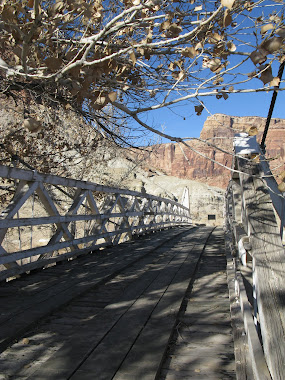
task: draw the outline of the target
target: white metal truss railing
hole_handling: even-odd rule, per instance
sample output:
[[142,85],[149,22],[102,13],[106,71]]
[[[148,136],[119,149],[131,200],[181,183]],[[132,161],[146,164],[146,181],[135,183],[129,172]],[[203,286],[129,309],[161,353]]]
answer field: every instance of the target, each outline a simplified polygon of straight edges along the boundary
[[285,366],[284,362],[285,352],[284,338],[285,330],[284,296],[285,292],[285,253],[281,238],[283,233],[285,204],[284,197],[278,190],[278,186],[262,153],[255,137],[242,133],[235,136],[235,152],[234,169],[236,169],[229,184],[226,195],[226,232],[233,244],[229,244],[233,253],[233,265],[235,269],[236,307],[239,300],[243,315],[244,323],[249,349],[246,367],[249,362],[255,379],[274,380],[285,378]]
[[142,233],[143,231],[156,230],[173,226],[191,223],[189,208],[171,200],[133,191],[108,187],[89,182],[70,179],[48,174],[40,174],[36,171],[19,169],[0,165],[2,210],[0,222],[0,281],[28,271],[54,264],[55,262],[71,258],[98,249],[107,245],[114,245],[131,239],[133,235]]

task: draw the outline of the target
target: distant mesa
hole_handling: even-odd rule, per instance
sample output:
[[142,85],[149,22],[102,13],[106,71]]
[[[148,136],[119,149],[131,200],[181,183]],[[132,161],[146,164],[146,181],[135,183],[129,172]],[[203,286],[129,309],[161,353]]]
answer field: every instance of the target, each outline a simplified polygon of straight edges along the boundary
[[[190,148],[183,147],[184,153],[178,143],[169,143],[159,145],[149,148],[153,150],[147,159],[148,164],[165,172],[165,174],[174,176],[185,179],[190,179],[201,182],[224,189],[226,188],[230,177],[230,171],[223,167],[225,166],[231,168],[233,148],[233,137],[235,133],[244,132],[248,132],[251,134],[257,134],[257,139],[260,143],[266,122],[266,118],[252,116],[246,117],[242,117],[230,116],[222,114],[215,114],[208,117],[204,124],[203,128],[200,135],[200,139],[214,145],[223,150],[223,151],[212,147],[203,142],[196,140],[192,140],[186,141]],[[284,170],[285,166],[285,119],[274,118],[271,121],[268,134],[266,140],[266,154],[271,164],[271,168],[276,176]],[[202,154],[200,155],[193,151],[198,151]],[[214,161],[221,164],[214,163]]]

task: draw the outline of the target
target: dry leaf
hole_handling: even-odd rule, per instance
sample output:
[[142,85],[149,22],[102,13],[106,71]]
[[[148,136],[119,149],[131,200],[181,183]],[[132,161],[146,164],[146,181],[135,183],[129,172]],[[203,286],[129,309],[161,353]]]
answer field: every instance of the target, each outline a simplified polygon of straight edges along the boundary
[[168,30],[173,36],[173,37],[177,37],[182,31],[182,27],[178,26],[176,23],[172,23],[174,24],[171,24]]
[[272,69],[270,65],[267,69],[262,72],[259,79],[263,82],[263,84],[269,83],[270,82],[274,79],[272,73]]
[[244,5],[244,7],[247,11],[251,12],[253,8],[254,4],[254,2],[252,1],[246,1]]
[[218,85],[223,82],[224,82],[224,78],[220,77],[217,77],[213,82],[214,85]]
[[185,71],[180,71],[177,78],[179,80],[185,79],[186,75]]
[[233,90],[234,92],[234,87],[232,86],[231,85],[228,89],[228,91],[232,92]]
[[211,44],[216,44],[218,42],[223,40],[223,37],[218,33],[217,32],[210,34],[208,37],[208,42]]
[[76,67],[75,67],[69,70],[70,75],[75,78],[78,78],[80,74],[80,67],[78,66]]
[[195,47],[195,50],[202,49],[203,48],[203,44],[200,42],[198,42]]
[[144,49],[144,56],[146,60],[149,60],[151,56],[151,49]]
[[257,76],[257,71],[253,71],[253,72],[247,74],[248,78],[252,79],[252,78]]
[[13,7],[6,4],[5,4],[2,11],[1,16],[1,17],[4,22],[13,22],[13,21],[15,18],[15,12]]
[[13,52],[15,55],[15,57],[21,58],[22,52],[22,48],[20,46],[16,46],[13,50]]
[[236,0],[221,0],[221,4],[227,8],[230,9],[232,9],[233,5],[235,1]]
[[259,50],[255,50],[257,51],[253,51],[250,55],[250,58],[255,65],[264,63],[267,59],[266,55],[261,51]]
[[55,5],[54,3],[53,9],[55,12],[56,14],[59,10],[60,11],[64,8],[64,4],[65,5],[63,1],[58,1]]
[[186,47],[186,48],[182,50],[182,56],[190,58],[194,58],[198,53],[196,49],[193,47]]
[[27,5],[28,5],[29,8],[33,8],[34,4],[34,0],[29,0]]
[[79,82],[73,81],[71,84],[72,89],[71,87],[70,92],[72,95],[76,95],[81,89],[81,86]]
[[268,54],[274,53],[274,52],[279,50],[282,46],[283,42],[283,38],[281,37],[274,37],[265,41],[261,44],[261,48]]
[[280,78],[278,77],[274,77],[270,83],[270,86],[274,86],[275,87],[279,86],[280,82]]
[[266,24],[265,26],[264,24],[261,28],[261,33],[262,35],[266,33],[267,31],[272,29],[274,28],[273,24]]
[[91,103],[91,107],[95,110],[100,110],[105,107],[106,104],[107,106],[108,101],[107,97],[103,95],[100,95],[92,105]]
[[170,20],[167,20],[163,22],[160,24],[160,31],[168,30],[171,24]]
[[133,64],[134,67],[136,63],[136,60],[137,62],[136,56],[133,50],[130,54],[130,59],[132,60]]
[[283,38],[285,38],[285,28],[279,28],[276,30],[276,34]]
[[45,60],[45,62],[46,66],[52,71],[56,71],[61,67],[62,61],[60,58],[52,57],[50,57]]
[[232,52],[236,51],[236,46],[232,41],[228,41],[230,42],[227,42],[227,46],[229,51]]
[[197,12],[202,10],[203,9],[203,5],[199,5],[201,6],[198,6],[194,8],[194,12]]
[[230,25],[231,25],[232,21],[232,18],[230,13],[230,9],[226,9],[225,13],[224,14],[223,22],[223,26],[226,27]]
[[197,116],[200,116],[204,108],[204,106],[202,105],[197,106],[193,107],[195,108],[195,113],[196,111]]
[[217,71],[221,66],[221,62],[220,59],[216,58],[213,59],[208,62],[208,68],[213,72]]
[[116,92],[112,92],[108,94],[108,97],[111,102],[115,102],[117,98],[117,93]]

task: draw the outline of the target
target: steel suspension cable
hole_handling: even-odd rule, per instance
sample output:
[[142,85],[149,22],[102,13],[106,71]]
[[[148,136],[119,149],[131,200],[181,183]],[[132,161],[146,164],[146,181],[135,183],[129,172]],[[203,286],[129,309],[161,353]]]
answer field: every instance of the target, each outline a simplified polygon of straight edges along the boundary
[[272,115],[276,100],[278,92],[279,86],[280,88],[281,79],[283,74],[285,62],[285,59],[280,65],[277,76],[280,80],[278,85],[276,86],[274,91],[273,94],[269,110],[266,122],[265,128],[263,134],[262,140],[260,146],[261,150],[265,153],[265,142],[269,127]]

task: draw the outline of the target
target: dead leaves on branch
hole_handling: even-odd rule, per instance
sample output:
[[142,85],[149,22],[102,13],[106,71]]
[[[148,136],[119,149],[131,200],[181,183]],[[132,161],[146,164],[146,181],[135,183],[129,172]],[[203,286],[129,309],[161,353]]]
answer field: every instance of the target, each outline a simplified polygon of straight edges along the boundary
[[111,93],[95,91],[90,99],[90,106],[93,110],[98,111],[104,108],[108,103],[112,103],[116,101],[117,97],[117,93],[115,92],[109,92]]
[[176,23],[171,21],[170,19],[167,19],[161,23],[159,27],[159,31],[165,35],[166,37],[173,38],[177,37],[182,33],[183,29],[180,25]]
[[[69,104],[76,104],[80,109],[85,100],[94,111],[99,111],[116,101],[117,95],[120,100],[127,96],[138,101],[153,100],[152,95],[153,84],[164,91],[176,88],[192,92],[207,76],[212,75],[210,86],[227,86],[226,72],[232,56],[245,46],[235,35],[236,20],[240,11],[252,11],[254,3],[249,1],[222,0],[216,3],[199,0],[162,2],[155,0],[129,0],[105,2],[98,0],[53,0],[49,3],[40,2],[42,8],[34,9],[36,2],[29,0],[19,2],[15,0],[2,0],[0,9],[3,25],[1,46],[9,52],[9,63],[11,67],[9,80],[18,79],[29,81],[29,75],[39,83],[46,81],[53,97],[63,99]],[[259,33],[257,37],[259,45],[250,57],[257,69],[253,77],[258,77],[265,84],[270,83],[275,86],[277,82],[269,68],[262,67],[266,62],[269,55],[275,55],[282,51],[285,28],[280,19],[273,15],[265,20],[261,15],[256,22]],[[213,93],[218,97],[226,99],[228,95],[224,89]],[[214,19],[210,17],[220,8]],[[202,109],[198,108],[196,113],[201,115]]]
[[249,78],[252,77],[258,77],[262,81],[264,85],[268,83],[274,87],[278,86],[280,82],[280,78],[272,76],[272,71],[271,64],[265,64],[268,58],[268,56],[276,54],[283,51],[285,47],[284,43],[285,31],[284,27],[280,27],[280,19],[273,16],[272,20],[274,20],[279,24],[275,25],[272,23],[266,23],[260,27],[260,33],[263,39],[263,40],[257,49],[250,54],[250,58],[253,63],[257,68],[257,71],[249,74]]

